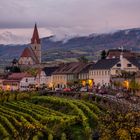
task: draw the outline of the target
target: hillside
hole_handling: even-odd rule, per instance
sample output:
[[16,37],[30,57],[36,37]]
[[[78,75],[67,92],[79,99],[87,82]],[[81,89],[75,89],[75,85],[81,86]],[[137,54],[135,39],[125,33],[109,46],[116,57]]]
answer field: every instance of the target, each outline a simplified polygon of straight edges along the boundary
[[[108,49],[117,48],[123,45],[125,49],[131,49],[134,51],[139,51],[140,49],[140,28],[136,29],[123,30],[112,33],[104,34],[94,34],[87,36],[83,36],[81,37],[79,36],[68,39],[58,40],[56,40],[54,36],[43,38],[41,39],[43,56],[42,57],[43,61],[48,61],[62,59],[71,59],[79,57],[83,55],[87,56],[90,60],[94,60],[99,58],[100,51],[104,49]],[[13,59],[14,58],[19,58],[20,55],[24,48],[28,46],[29,45],[23,44],[25,45],[0,45],[0,59],[9,60]]]

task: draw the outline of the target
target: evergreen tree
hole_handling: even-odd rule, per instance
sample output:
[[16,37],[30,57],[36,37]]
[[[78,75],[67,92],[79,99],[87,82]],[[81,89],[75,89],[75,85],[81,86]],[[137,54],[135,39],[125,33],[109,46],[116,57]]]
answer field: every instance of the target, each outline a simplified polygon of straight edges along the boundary
[[106,59],[107,55],[107,54],[105,50],[104,49],[101,53],[101,59]]

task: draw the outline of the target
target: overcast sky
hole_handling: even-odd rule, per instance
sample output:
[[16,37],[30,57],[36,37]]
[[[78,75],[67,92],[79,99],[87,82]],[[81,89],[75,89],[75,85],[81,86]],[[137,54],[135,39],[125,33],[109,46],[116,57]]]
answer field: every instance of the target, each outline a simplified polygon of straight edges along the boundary
[[[28,38],[31,36],[33,27],[35,22],[37,22],[39,29],[40,36],[42,37],[54,34],[61,37],[66,34],[67,35],[85,35],[89,34],[96,33],[108,32],[120,29],[135,28],[140,27],[140,0],[0,0],[0,44],[4,38],[8,36],[10,41],[14,43],[17,41],[22,42],[28,42]],[[14,40],[18,35],[18,40]]]

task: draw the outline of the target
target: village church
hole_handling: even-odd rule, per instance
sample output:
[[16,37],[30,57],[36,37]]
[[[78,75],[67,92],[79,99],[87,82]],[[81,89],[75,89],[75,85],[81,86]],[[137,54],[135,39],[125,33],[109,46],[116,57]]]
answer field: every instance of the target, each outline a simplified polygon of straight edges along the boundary
[[39,36],[38,31],[36,23],[35,25],[32,38],[31,37],[31,42],[30,47],[26,47],[23,51],[20,57],[18,62],[20,66],[21,65],[28,65],[26,66],[40,64],[41,62],[41,45]]

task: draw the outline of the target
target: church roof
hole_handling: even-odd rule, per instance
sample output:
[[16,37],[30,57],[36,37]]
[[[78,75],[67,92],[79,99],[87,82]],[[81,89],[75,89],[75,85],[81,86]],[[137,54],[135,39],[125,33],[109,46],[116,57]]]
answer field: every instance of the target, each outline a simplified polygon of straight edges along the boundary
[[38,32],[37,25],[35,24],[33,35],[31,39],[31,44],[38,43],[36,44],[40,44],[40,40]]
[[23,52],[22,51],[21,57],[31,57],[35,63],[39,63],[39,61],[36,56],[34,52],[31,47],[26,47]]

